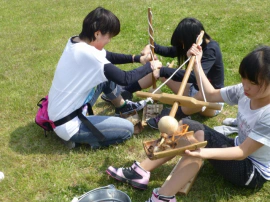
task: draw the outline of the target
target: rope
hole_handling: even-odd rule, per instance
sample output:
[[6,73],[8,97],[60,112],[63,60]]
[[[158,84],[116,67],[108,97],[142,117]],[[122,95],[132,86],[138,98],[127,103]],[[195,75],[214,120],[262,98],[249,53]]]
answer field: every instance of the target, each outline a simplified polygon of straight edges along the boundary
[[[156,89],[151,93],[154,94],[166,84],[177,72],[178,71],[189,61],[191,57],[189,57],[181,66],[177,68],[175,72],[163,83]],[[196,60],[197,67],[198,65],[199,67],[199,76],[201,88],[204,101],[207,102],[206,99],[204,89],[202,84],[201,71],[200,69],[201,65],[199,64],[197,56],[195,56]],[[152,98],[148,97],[146,100],[152,103],[153,103],[153,102]],[[202,108],[202,112],[205,111],[206,107],[204,105]],[[151,27],[150,23],[148,18],[148,22],[152,30],[152,25]],[[149,35],[152,39],[153,39],[151,35],[150,34],[149,30],[148,29]],[[196,43],[198,39],[200,35],[199,35],[196,40]],[[150,50],[151,54],[152,54],[151,48]],[[200,46],[201,44],[203,42],[200,42]],[[150,12],[151,14],[152,16],[152,12]],[[151,43],[150,46],[152,46]]]
[[179,66],[177,70],[176,68],[176,71],[163,83],[155,90],[151,93],[154,94],[162,87],[174,76],[177,72],[178,71],[189,61],[191,57],[189,57],[180,67]]
[[[199,64],[197,56],[196,57],[196,63],[199,68],[199,76],[201,88],[204,101],[207,102],[206,99],[204,89],[202,82],[201,73],[201,65]],[[206,108],[204,105],[202,108],[202,112],[204,112]]]

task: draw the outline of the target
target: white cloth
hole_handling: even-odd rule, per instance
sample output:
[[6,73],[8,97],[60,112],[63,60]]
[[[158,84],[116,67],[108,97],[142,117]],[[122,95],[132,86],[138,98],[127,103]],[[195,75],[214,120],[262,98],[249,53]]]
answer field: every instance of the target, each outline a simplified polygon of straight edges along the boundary
[[226,136],[227,136],[234,133],[238,133],[238,129],[239,128],[230,126],[222,125],[220,126],[214,126],[213,129],[222,134]]
[[225,119],[224,119],[222,123],[223,125],[232,126],[237,126],[238,124],[237,119],[235,118],[227,118]]
[[[82,106],[90,93],[100,83],[107,81],[107,79],[104,74],[104,64],[111,63],[106,58],[106,52],[104,49],[100,51],[94,47],[83,42],[78,43],[74,43],[69,39],[60,59],[57,66],[49,93],[49,100],[48,113],[51,121],[56,121],[66,116]],[[68,122],[55,128],[54,130],[59,137],[67,141],[76,133],[78,132],[81,121],[76,117]]]
[[238,104],[238,113],[237,117],[238,125],[238,135],[235,139],[235,145],[237,146],[244,142],[244,140],[248,137],[263,144],[263,146],[255,152],[248,157],[252,162],[255,167],[262,175],[265,179],[270,180],[270,119],[270,104],[256,110],[252,110],[250,106],[250,99],[244,95],[244,92],[242,84],[237,85],[228,87],[221,89],[221,93],[222,97],[227,104],[233,105]]

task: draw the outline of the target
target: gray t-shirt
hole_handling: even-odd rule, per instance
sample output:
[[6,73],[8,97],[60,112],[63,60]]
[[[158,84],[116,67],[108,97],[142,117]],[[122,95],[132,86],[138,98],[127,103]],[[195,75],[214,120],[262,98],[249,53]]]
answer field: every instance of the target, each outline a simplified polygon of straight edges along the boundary
[[238,112],[237,116],[238,124],[238,135],[235,139],[235,145],[237,146],[244,142],[244,140],[248,137],[254,140],[263,144],[263,146],[248,157],[252,162],[255,167],[262,175],[265,179],[270,180],[270,104],[267,105],[259,109],[253,110],[250,107],[250,99],[244,95],[244,92],[242,84],[237,85],[228,87],[221,89],[221,95],[225,102],[231,105],[238,105]]

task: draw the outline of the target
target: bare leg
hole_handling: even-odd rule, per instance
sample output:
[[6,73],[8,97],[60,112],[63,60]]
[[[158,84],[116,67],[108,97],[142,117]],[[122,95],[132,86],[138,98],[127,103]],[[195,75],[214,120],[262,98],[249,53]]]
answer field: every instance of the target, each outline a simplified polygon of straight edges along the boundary
[[[165,84],[175,93],[173,94],[177,94],[181,84],[181,82],[177,82],[172,80],[170,80]],[[188,96],[189,94],[189,92],[190,84],[187,84],[184,91],[183,95]],[[165,82],[166,80],[166,78],[163,77],[159,79],[162,80],[160,81]]]
[[150,172],[151,171],[165,163],[175,157],[166,157],[164,158],[163,158],[155,160],[151,160],[147,158],[148,159],[143,160],[140,164],[141,167],[145,170]]
[[125,102],[125,101],[120,94],[118,97],[112,100],[111,99],[112,104],[116,107],[118,107],[122,106]]
[[[167,157],[155,160],[151,160],[147,158],[143,160],[140,164],[141,167],[145,170],[150,172],[156,168],[162,165],[168,161],[174,158],[174,156],[170,157]],[[179,126],[183,125],[182,120],[179,121]]]
[[212,117],[216,115],[216,111],[218,110],[208,109],[206,107],[206,110],[202,112],[201,110],[200,115],[208,117]]
[[[163,184],[159,191],[159,194],[167,196],[170,196],[174,195],[192,179],[196,174],[199,170],[202,164],[202,159],[193,157],[183,156],[177,166],[175,170],[170,179]],[[201,131],[197,131],[194,135],[197,140],[198,138],[198,141],[203,141],[204,139],[204,133],[201,129]]]
[[152,73],[149,73],[149,74],[139,80],[138,82],[141,88],[144,89],[148,88],[152,86]]
[[202,159],[198,158],[190,157],[182,157],[170,179],[171,180],[166,181],[159,191],[159,194],[167,196],[171,196],[174,195],[192,179],[196,174],[199,170],[202,164]]

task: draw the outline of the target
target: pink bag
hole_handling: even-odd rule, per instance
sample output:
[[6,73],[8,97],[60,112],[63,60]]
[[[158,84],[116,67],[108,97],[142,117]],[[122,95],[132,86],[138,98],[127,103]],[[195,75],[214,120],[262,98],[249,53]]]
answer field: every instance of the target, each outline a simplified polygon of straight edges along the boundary
[[53,131],[53,130],[55,127],[54,122],[49,119],[47,108],[48,108],[48,94],[46,97],[41,99],[37,104],[37,105],[39,108],[36,115],[35,120],[36,124],[44,129],[44,133],[46,137],[46,131]]

